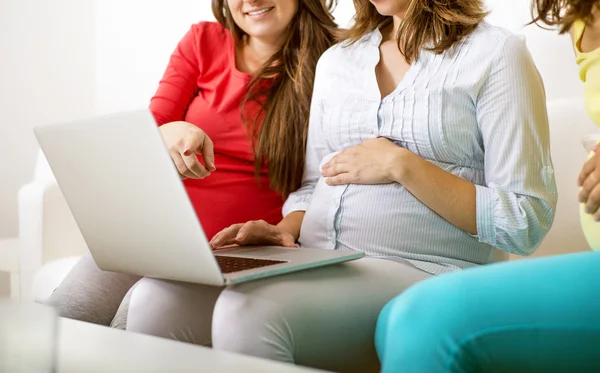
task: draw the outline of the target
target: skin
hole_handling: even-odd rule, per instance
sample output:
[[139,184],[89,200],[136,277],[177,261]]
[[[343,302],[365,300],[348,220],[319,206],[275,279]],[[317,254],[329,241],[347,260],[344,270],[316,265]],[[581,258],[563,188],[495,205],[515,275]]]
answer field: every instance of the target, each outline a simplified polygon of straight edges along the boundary
[[[233,20],[244,32],[246,36],[236,47],[236,63],[238,70],[253,75],[283,45],[287,30],[298,9],[298,0],[228,0],[227,4],[232,15]],[[209,176],[216,168],[214,161],[214,146],[212,141],[205,132],[193,124],[183,121],[178,121],[161,125],[160,130],[171,157],[182,179],[202,179]],[[257,14],[262,10],[269,10],[263,14]],[[198,159],[197,154],[201,156],[202,162]]]

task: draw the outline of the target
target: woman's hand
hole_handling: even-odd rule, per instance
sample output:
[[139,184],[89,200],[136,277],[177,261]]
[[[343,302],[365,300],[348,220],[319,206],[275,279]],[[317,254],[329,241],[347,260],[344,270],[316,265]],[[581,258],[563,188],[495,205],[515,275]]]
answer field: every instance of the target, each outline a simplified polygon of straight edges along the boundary
[[[187,122],[179,121],[165,124],[160,127],[161,134],[164,140],[173,161],[182,179],[190,178],[195,179],[202,179],[210,175],[211,172],[216,170],[214,163],[214,148],[212,142],[205,132],[200,129],[196,126]],[[198,159],[197,154],[201,154],[203,161],[203,165]]]
[[600,212],[598,209],[600,206],[600,156],[598,152],[598,147],[597,147],[594,154],[584,165],[580,173],[578,180],[579,185],[581,188],[579,195],[579,201],[586,204],[585,210],[589,214],[594,215],[595,221],[600,221]]
[[402,173],[401,160],[406,149],[399,147],[389,140],[385,138],[379,138],[366,141],[360,144],[344,150],[337,155],[330,161],[322,167],[322,176],[326,177],[326,184],[331,185],[356,184],[387,184],[395,182],[399,182]]
[[223,230],[214,236],[210,242],[211,248],[216,249],[230,245],[270,245],[290,247],[296,247],[294,238],[290,233],[279,227],[269,224],[262,220],[257,221],[253,221],[243,224],[235,224]]

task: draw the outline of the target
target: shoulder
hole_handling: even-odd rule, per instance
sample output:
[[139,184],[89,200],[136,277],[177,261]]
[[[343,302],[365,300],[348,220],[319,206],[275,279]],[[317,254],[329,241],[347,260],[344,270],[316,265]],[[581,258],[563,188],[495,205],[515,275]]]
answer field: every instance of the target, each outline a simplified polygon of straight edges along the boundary
[[200,22],[192,25],[188,33],[189,36],[197,46],[217,46],[222,48],[224,44],[232,39],[230,32],[220,24],[216,22]]
[[198,69],[204,73],[212,69],[222,69],[229,64],[229,54],[232,49],[233,42],[233,38],[228,30],[218,23],[214,22],[199,22],[191,26],[184,37],[180,40],[176,53],[189,63],[194,63],[198,65]]
[[525,74],[532,74],[537,75],[536,67],[526,43],[525,36],[514,33],[506,29],[482,22],[471,34],[458,43],[456,57],[454,58],[460,59],[462,65],[474,72],[478,72],[478,76],[483,80],[500,76],[521,76]]
[[500,53],[505,50],[526,50],[526,44],[525,37],[514,33],[504,28],[491,25],[486,22],[482,22],[473,32],[461,42],[479,50],[482,52],[493,56]]
[[355,42],[343,41],[336,44],[331,47],[322,54],[318,62],[317,67],[317,72],[331,72],[339,69],[340,65],[344,65],[348,63],[355,65],[360,65],[364,55],[366,54],[365,47],[372,45],[378,46],[378,42],[373,40],[375,31],[373,31],[365,35]]
[[[587,27],[585,22],[581,20],[576,20],[571,27],[569,31],[575,54],[578,56],[581,54],[581,45],[583,34],[593,30],[586,30]],[[597,19],[593,21],[597,24]]]
[[569,31],[572,39],[574,42],[578,42],[585,30],[586,26],[585,22],[581,20],[576,20],[573,24]]
[[192,25],[191,29],[198,35],[213,36],[217,38],[230,38],[231,36],[228,30],[219,23],[217,22],[211,22],[203,21]]
[[480,56],[488,56],[487,60],[495,60],[499,59],[517,57],[517,58],[524,57],[529,55],[529,51],[526,44],[525,36],[516,34],[504,28],[491,25],[486,22],[482,22],[469,36],[464,39],[461,43],[478,52],[473,54]]

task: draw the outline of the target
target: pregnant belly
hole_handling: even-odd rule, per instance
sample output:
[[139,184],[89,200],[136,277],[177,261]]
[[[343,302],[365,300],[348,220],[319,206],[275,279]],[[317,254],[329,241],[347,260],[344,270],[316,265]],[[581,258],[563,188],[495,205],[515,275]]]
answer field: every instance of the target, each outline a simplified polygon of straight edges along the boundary
[[318,183],[312,196],[310,205],[304,218],[300,240],[301,244],[307,246],[333,249],[337,240],[342,239],[354,240],[360,238],[360,241],[374,240],[373,245],[383,245],[397,236],[406,224],[421,215],[427,208],[423,205],[403,187],[398,184],[374,185],[361,185],[329,186],[321,179]]
[[485,262],[488,258],[489,250],[481,250],[483,245],[468,234],[449,223],[423,204],[399,184],[373,185],[353,185],[330,187],[322,179],[316,187],[304,219],[300,240],[302,246],[332,249],[344,247],[363,252],[372,256],[395,257],[409,257],[413,255],[440,256],[461,259],[466,249],[469,253],[469,257],[476,262]]

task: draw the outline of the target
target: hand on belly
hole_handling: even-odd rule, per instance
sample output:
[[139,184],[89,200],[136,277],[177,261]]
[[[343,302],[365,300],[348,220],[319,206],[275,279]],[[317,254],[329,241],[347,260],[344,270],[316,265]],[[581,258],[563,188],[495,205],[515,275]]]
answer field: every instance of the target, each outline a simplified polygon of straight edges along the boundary
[[367,140],[360,144],[347,148],[337,154],[330,155],[324,158],[331,157],[329,161],[321,165],[322,176],[326,178],[326,184],[331,185],[360,184],[369,185],[388,184],[399,182],[401,176],[406,165],[409,160],[414,163],[414,157],[409,157],[410,152],[394,143],[387,138],[379,137],[381,138]]

